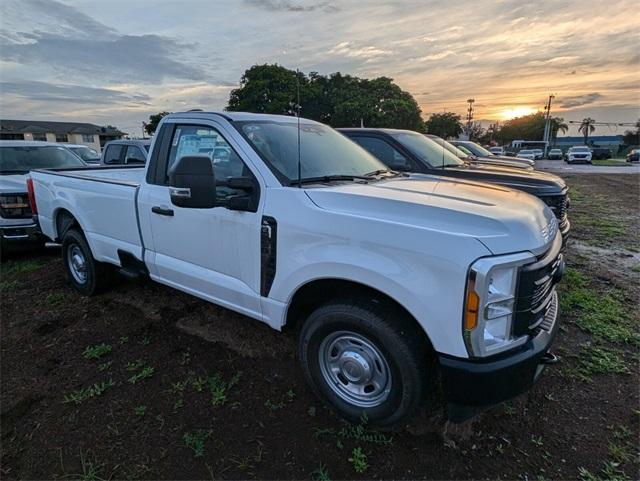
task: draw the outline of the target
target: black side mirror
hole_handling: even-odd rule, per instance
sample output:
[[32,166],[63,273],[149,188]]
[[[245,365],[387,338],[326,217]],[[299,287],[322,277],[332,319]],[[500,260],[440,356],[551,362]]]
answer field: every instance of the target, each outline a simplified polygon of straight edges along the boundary
[[216,195],[216,186],[215,175],[211,159],[207,156],[186,156],[178,159],[169,171],[170,196],[173,204],[180,207],[195,208],[212,208],[217,206]]

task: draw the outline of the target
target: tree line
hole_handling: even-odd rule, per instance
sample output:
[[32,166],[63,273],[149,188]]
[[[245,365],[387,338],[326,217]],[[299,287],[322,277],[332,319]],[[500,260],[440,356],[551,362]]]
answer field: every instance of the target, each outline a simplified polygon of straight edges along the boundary
[[[311,72],[307,74],[275,64],[250,66],[241,77],[239,87],[231,91],[226,110],[285,115],[296,115],[321,122],[334,127],[364,127],[406,129],[433,134],[445,138],[455,138],[465,131],[461,116],[453,112],[432,113],[427,120],[423,120],[421,109],[412,95],[395,84],[391,78],[383,77],[368,79],[338,72],[327,75]],[[486,144],[494,142],[503,146],[516,139],[543,140],[545,115],[541,112],[504,121],[500,126],[496,123],[485,129],[477,123],[472,124],[469,134],[472,139]],[[561,117],[550,117],[552,138],[556,138],[559,132],[566,133],[569,128]],[[151,136],[166,111],[151,115],[144,127]],[[632,140],[639,133],[627,132],[626,139]],[[586,127],[587,136],[591,129]]]

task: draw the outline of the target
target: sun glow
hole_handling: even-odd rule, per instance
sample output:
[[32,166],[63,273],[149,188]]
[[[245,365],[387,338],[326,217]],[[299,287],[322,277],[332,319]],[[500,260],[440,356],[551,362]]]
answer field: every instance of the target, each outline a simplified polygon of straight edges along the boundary
[[514,107],[504,108],[500,113],[501,119],[507,120],[518,117],[529,115],[534,113],[538,110],[531,107],[525,106],[518,106]]

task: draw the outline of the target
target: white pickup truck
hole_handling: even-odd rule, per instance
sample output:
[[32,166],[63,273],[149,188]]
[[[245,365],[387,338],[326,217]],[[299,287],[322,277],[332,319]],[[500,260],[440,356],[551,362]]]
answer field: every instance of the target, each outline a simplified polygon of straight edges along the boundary
[[421,404],[426,393],[441,390],[448,403],[450,419],[461,420],[482,407],[502,401],[528,389],[554,356],[548,351],[557,331],[558,298],[554,286],[563,273],[562,242],[553,213],[537,197],[496,186],[425,175],[408,175],[390,171],[362,148],[327,126],[312,121],[281,116],[193,111],[165,116],[156,133],[145,168],[94,168],[60,171],[34,170],[28,183],[43,234],[63,244],[63,260],[70,282],[81,294],[92,295],[105,285],[108,270],[116,268],[128,275],[148,275],[153,280],[239,312],[279,330],[296,328],[299,336],[299,358],[306,378],[317,395],[348,419],[357,419],[364,413],[377,425],[393,425],[408,419]]

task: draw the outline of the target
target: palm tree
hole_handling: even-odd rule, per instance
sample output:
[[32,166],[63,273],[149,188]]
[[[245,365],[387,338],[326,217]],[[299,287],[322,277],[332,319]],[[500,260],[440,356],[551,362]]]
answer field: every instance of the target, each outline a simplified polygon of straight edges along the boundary
[[554,141],[557,137],[558,133],[561,132],[565,134],[569,129],[568,125],[565,122],[563,118],[558,117],[554,117],[551,119],[552,127],[552,137]]
[[577,131],[582,133],[584,137],[584,144],[587,145],[588,139],[589,134],[594,132],[595,128],[594,124],[596,120],[589,117],[583,119]]

